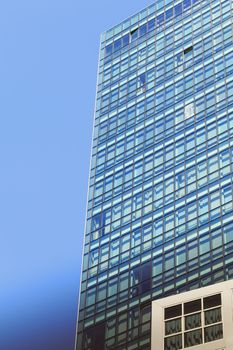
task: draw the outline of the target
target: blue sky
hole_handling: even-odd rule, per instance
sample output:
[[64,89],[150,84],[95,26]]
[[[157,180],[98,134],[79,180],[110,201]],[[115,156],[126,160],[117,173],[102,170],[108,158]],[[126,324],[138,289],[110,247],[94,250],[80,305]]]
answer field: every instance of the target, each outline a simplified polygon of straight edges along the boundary
[[90,151],[100,33],[152,3],[152,1],[107,1],[103,0],[90,2],[77,0],[8,0],[1,3],[0,20],[0,41],[1,45],[0,68],[0,229],[1,242],[0,247],[0,348],[6,350],[73,350],[81,258],[81,248],[84,224]]

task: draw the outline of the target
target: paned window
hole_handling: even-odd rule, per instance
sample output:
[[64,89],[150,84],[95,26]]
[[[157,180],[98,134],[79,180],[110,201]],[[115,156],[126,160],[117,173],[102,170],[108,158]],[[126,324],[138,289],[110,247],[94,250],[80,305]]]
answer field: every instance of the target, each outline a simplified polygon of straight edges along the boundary
[[217,294],[206,297],[165,308],[164,311],[164,350],[178,349],[182,349],[214,341],[223,338],[222,306],[221,298],[221,294]]

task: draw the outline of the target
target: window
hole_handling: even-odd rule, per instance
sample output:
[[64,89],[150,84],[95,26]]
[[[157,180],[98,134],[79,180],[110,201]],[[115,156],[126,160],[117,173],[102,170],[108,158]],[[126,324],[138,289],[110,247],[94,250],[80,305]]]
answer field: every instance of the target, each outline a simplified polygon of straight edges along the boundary
[[157,17],[157,24],[160,25],[164,22],[164,13],[163,13],[158,16]]
[[190,46],[185,49],[184,50],[184,55],[186,55],[190,52],[193,51],[193,46]]
[[147,30],[147,24],[142,25],[139,29],[139,36],[142,36],[146,34]]
[[98,350],[102,350],[104,348],[105,332],[105,324],[103,323],[99,324],[98,324],[93,327],[89,328],[85,330],[84,335],[85,348]]
[[142,88],[145,89],[146,81],[146,75],[144,72],[142,75],[141,73],[138,77],[138,88]]
[[148,31],[153,30],[155,27],[155,19],[151,19],[148,23]]
[[113,44],[109,44],[111,45],[106,46],[105,51],[106,56],[112,54],[113,50]]
[[[164,350],[179,349],[188,348],[197,345],[217,340],[223,338],[222,311],[222,307],[221,294],[217,294],[206,297],[168,307],[164,308]],[[203,312],[204,317],[201,316]]]
[[121,47],[121,39],[119,39],[115,41],[114,44],[114,51],[116,51],[120,49]]
[[[175,63],[176,67],[180,66],[183,62],[183,55],[184,54],[180,53],[176,55],[175,59]],[[179,72],[182,71],[182,67],[176,70]]]
[[180,16],[178,15],[182,14],[182,3],[177,5],[174,7],[175,16]]
[[146,75],[147,74],[143,73],[139,75],[138,78],[137,84],[138,92],[140,93],[145,91],[146,89]]
[[140,266],[135,267],[131,272],[131,286],[134,287],[132,291],[132,295],[134,296],[142,294],[147,292],[150,291],[151,287],[151,274],[152,270],[151,265],[151,261]]
[[137,28],[133,30],[132,30],[130,34],[131,40],[131,42],[137,39],[138,37],[138,28]]
[[194,116],[194,103],[191,103],[187,105],[186,104],[184,112],[185,116],[185,119],[189,118],[193,116]]

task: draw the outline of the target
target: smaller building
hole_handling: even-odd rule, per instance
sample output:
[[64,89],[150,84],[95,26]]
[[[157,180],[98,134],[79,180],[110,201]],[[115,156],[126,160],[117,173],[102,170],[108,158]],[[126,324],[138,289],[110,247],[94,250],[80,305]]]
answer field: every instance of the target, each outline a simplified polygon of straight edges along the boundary
[[176,350],[181,349],[204,350],[233,350],[233,281],[231,280],[179,294],[157,300],[152,302],[152,328],[151,332],[152,338],[152,346],[151,350]]

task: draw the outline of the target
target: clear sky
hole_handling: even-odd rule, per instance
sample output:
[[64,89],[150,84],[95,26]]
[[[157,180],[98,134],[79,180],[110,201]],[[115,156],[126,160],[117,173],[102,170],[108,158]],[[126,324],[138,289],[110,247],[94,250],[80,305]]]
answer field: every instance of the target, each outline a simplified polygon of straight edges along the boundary
[[0,15],[0,266],[0,350],[73,350],[74,346],[77,301],[79,284],[82,239],[84,224],[88,175],[99,44],[100,33],[154,2],[143,0],[92,1],[74,0],[8,0],[1,2]]

